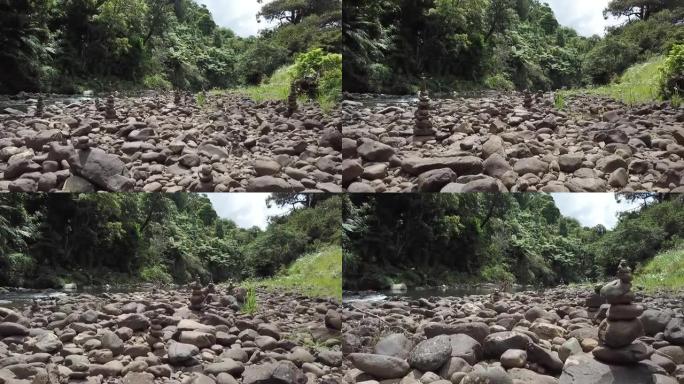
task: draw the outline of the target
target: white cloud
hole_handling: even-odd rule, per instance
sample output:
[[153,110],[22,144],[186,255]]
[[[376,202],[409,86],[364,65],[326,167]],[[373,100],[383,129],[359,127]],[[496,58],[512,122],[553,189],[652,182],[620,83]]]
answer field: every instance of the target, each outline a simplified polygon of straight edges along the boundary
[[266,229],[268,217],[287,213],[290,209],[286,207],[282,208],[274,205],[269,209],[266,205],[266,199],[271,195],[268,193],[208,193],[207,195],[219,217],[232,220],[240,227],[245,228],[250,228],[254,226],[258,226],[262,229]]
[[275,25],[262,19],[261,22],[257,22],[256,16],[260,10],[264,3],[272,1],[268,0],[261,4],[254,0],[196,0],[198,3],[206,5],[211,12],[215,21],[219,26],[230,28],[239,36],[245,37],[257,35],[260,30],[269,28]]
[[615,195],[611,193],[553,193],[552,196],[557,206],[563,215],[577,219],[583,226],[590,227],[600,224],[604,225],[608,229],[613,229],[617,223],[617,213],[632,210],[638,207],[640,203],[632,203],[624,201],[618,203],[615,199]]
[[603,11],[607,6],[610,0],[545,0],[553,10],[556,17],[561,25],[574,28],[580,35],[588,37],[597,34],[601,36],[605,35],[605,27],[621,24],[622,21],[610,16],[608,20],[604,19]]

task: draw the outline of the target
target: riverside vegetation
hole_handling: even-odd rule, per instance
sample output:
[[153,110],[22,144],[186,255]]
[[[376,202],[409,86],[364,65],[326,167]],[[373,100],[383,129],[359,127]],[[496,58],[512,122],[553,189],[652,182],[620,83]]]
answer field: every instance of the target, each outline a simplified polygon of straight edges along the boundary
[[206,288],[195,281],[188,289],[170,289],[125,293],[107,293],[102,295],[76,294],[45,300],[36,300],[19,311],[0,307],[0,383],[37,382],[55,384],[66,382],[100,383],[115,382],[144,384],[161,383],[229,384],[233,383],[254,384],[268,382],[298,384],[314,381],[325,383],[339,382],[342,375],[341,366],[339,301],[331,298],[311,298],[297,294],[209,284]]
[[[241,281],[248,278],[257,279],[272,277],[306,254],[312,254],[289,268],[294,268],[310,258],[333,259],[340,242],[341,197],[326,195],[275,195],[271,204],[287,204],[293,207],[289,213],[271,218],[265,231],[257,227],[246,229],[238,227],[232,221],[218,217],[207,197],[196,194],[111,194],[5,194],[0,197],[0,286],[39,288],[60,288],[67,283],[75,283],[80,286],[150,282],[156,285],[188,282],[198,276],[204,282]],[[335,296],[339,289],[332,289],[336,283],[325,279],[337,279],[337,285],[341,284],[341,276],[335,276],[332,269],[327,277],[314,272],[303,276],[285,271],[283,276],[298,275],[303,287],[310,285],[308,293],[321,281],[325,283],[319,290],[319,295]]]
[[[0,122],[3,132],[0,142],[0,189],[15,192],[88,191],[205,192],[245,191],[294,192],[308,190],[323,192],[340,192],[341,128],[336,105],[341,97],[342,68],[339,0],[303,1],[278,0],[264,4],[258,17],[278,24],[262,31],[258,37],[244,38],[216,25],[209,10],[191,0],[162,1],[152,0],[44,0],[0,3],[0,40],[9,48],[0,53],[0,93],[20,93],[0,100]],[[83,93],[89,97],[73,100],[47,93]]]
[[[605,37],[582,37],[570,28],[559,25],[550,6],[536,0],[477,0],[461,1],[345,1],[344,24],[345,53],[343,89],[348,93],[344,102],[343,187],[350,192],[515,192],[520,191],[569,192],[634,191],[681,192],[684,185],[684,116],[680,107],[684,76],[684,8],[679,1],[610,0],[604,15],[628,18],[622,25],[609,28]],[[422,82],[421,100],[384,98],[365,93],[415,94]],[[443,96],[429,103],[425,90]]]
[[559,25],[551,7],[539,0],[472,0],[457,2],[447,0],[413,1],[382,1],[368,2],[351,0],[344,3],[344,90],[350,92],[365,92],[403,94],[414,93],[422,75],[427,76],[430,90],[447,92],[484,88],[503,90],[546,90],[607,84],[618,77],[629,67],[660,55],[669,55],[672,62],[662,66],[662,78],[657,71],[652,75],[661,80],[657,97],[671,98],[676,89],[682,90],[681,45],[684,40],[684,6],[678,1],[610,0],[604,12],[605,16],[621,17],[621,25],[608,28],[605,36],[583,37],[571,28]]
[[343,315],[343,345],[346,383],[388,380],[400,380],[404,383],[517,384],[575,384],[604,383],[608,384],[681,383],[684,378],[684,310],[681,292],[630,292],[627,274],[619,274],[623,277],[595,290],[587,287],[559,287],[538,291],[528,291],[516,293],[496,292],[490,295],[472,295],[461,297],[426,297],[415,299],[397,297],[385,301],[345,303]]
[[[681,383],[684,378],[684,281],[680,267],[684,260],[682,249],[684,201],[680,195],[661,195],[650,193],[616,195],[620,198],[639,203],[635,209],[621,213],[614,229],[582,227],[576,220],[561,215],[551,196],[543,194],[470,194],[350,195],[344,203],[344,285],[351,290],[424,287],[493,282],[500,288],[487,295],[429,296],[416,289],[411,297],[395,296],[378,300],[350,298],[342,306],[345,383],[396,381],[403,383],[578,384]],[[513,283],[522,283],[529,288],[510,293]]]
[[232,221],[219,218],[206,196],[191,194],[106,194],[41,195],[7,194],[0,199],[0,283],[38,288],[60,286],[67,282],[81,286],[148,282],[125,293],[119,292],[120,287],[97,294],[69,292],[34,298],[31,303],[0,301],[0,383],[129,383],[242,384],[274,383],[299,384],[309,382],[332,383],[341,382],[342,370],[340,297],[341,299],[340,200],[338,196],[285,194],[272,195],[267,203],[292,207],[289,213],[271,218],[267,230],[238,228]]
[[539,287],[604,280],[615,275],[620,260],[624,259],[635,268],[635,282],[644,288],[653,289],[663,288],[680,289],[684,287],[681,270],[674,266],[681,265],[684,233],[684,200],[677,194],[618,194],[616,198],[642,202],[637,209],[621,213],[616,227],[609,231],[601,225],[591,228],[584,227],[576,220],[562,215],[549,194],[503,194],[471,193],[467,194],[354,195],[345,196],[343,210],[344,288],[350,290],[387,289],[393,284],[403,283],[410,287],[435,286],[477,282],[514,283]]
[[274,28],[266,28],[257,36],[241,38],[228,28],[217,25],[208,9],[192,0],[41,0],[3,2],[0,6],[0,40],[6,48],[0,55],[0,93],[35,92],[80,93],[84,90],[107,91],[130,89],[174,89],[195,90],[258,85],[281,67],[290,65],[299,54],[318,48],[330,54],[341,53],[341,4],[340,0],[306,1],[278,0],[264,3],[257,17],[262,21],[275,22]]

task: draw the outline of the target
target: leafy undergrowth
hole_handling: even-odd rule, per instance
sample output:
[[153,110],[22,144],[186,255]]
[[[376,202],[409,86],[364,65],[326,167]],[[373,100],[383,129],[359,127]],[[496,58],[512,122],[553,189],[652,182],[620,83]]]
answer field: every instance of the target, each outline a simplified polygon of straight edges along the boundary
[[342,292],[342,249],[338,246],[330,246],[313,253],[302,256],[273,278],[247,281],[244,285],[249,288],[256,286],[274,290],[287,290],[318,297],[333,297],[341,300]]
[[[295,65],[282,67],[275,72],[271,77],[259,85],[242,87],[228,92],[246,96],[258,103],[270,100],[281,100],[286,101],[289,95],[292,78]],[[320,98],[318,101],[323,111],[327,113],[337,104],[326,98]],[[300,95],[298,100],[301,105],[308,102],[307,96]]]
[[[585,94],[603,96],[609,97],[623,102],[629,105],[634,105],[653,102],[662,100],[660,93],[660,84],[661,74],[660,69],[665,63],[665,56],[657,56],[646,62],[633,65],[633,66],[626,70],[619,80],[611,84],[604,86],[565,91],[569,95]],[[680,100],[673,100],[673,103],[678,104]]]
[[279,69],[267,80],[256,86],[250,86],[237,88],[232,92],[239,94],[245,95],[249,97],[253,100],[258,103],[269,100],[286,100],[289,93],[292,74],[292,66],[286,66]]
[[661,289],[684,289],[684,249],[677,249],[658,254],[643,267],[637,271],[634,281],[635,285],[643,287],[647,290],[651,291]]

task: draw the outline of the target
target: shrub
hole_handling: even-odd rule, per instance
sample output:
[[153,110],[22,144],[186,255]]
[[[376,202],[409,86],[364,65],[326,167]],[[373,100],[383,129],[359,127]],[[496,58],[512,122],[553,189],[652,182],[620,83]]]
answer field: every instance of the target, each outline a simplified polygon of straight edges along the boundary
[[166,267],[162,265],[156,265],[152,266],[147,266],[143,268],[140,272],[140,276],[143,281],[149,282],[165,284],[169,284],[173,282],[173,278],[168,272]]
[[679,98],[684,90],[684,44],[679,44],[673,46],[669,53],[661,70],[661,94],[665,99]]
[[247,293],[246,298],[241,310],[243,313],[251,315],[255,313],[258,308],[257,299],[254,287],[249,287]]
[[503,282],[512,283],[516,281],[515,277],[512,273],[508,271],[504,265],[498,264],[496,265],[489,265],[482,268],[480,274],[485,281],[490,282]]
[[240,57],[237,63],[237,73],[244,74],[244,83],[253,85],[257,85],[267,78],[288,61],[288,50],[272,42],[264,41],[258,41],[248,48]]
[[16,252],[18,253],[10,253],[5,255],[0,258],[0,266],[4,266],[0,270],[0,281],[4,281],[6,285],[20,286],[24,286],[24,278],[35,268],[35,260],[30,256],[26,254]]
[[319,96],[321,100],[330,102],[339,100],[341,98],[342,80],[342,55],[326,52],[320,48],[315,48],[305,53],[298,55],[295,61],[294,68],[294,75],[296,79],[303,79],[308,76],[312,76],[318,78],[319,82]]
[[163,74],[157,74],[153,75],[145,76],[143,81],[143,85],[147,88],[157,90],[168,90],[172,89],[172,84],[167,80]]
[[492,76],[488,76],[485,80],[485,84],[488,88],[496,90],[507,91],[511,91],[515,89],[514,83],[504,74],[497,74]]

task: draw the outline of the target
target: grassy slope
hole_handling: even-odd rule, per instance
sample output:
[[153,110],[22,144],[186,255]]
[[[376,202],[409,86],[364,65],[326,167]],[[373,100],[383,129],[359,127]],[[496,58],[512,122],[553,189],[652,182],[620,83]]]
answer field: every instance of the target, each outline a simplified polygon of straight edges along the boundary
[[587,94],[605,96],[622,101],[629,105],[633,105],[652,102],[660,99],[659,96],[660,67],[664,64],[665,56],[657,56],[644,63],[636,64],[626,70],[617,82],[605,86],[567,91],[568,94]]
[[253,100],[258,103],[268,100],[286,100],[289,93],[291,81],[290,67],[285,66],[279,69],[266,81],[257,86],[240,87],[232,92],[245,95],[249,97]]
[[[289,95],[292,78],[292,74],[293,66],[284,66],[279,69],[268,79],[258,86],[252,86],[242,87],[228,91],[230,92],[246,96],[258,103],[269,100],[287,100]],[[320,105],[323,111],[327,113],[335,106],[335,102],[319,96],[317,101]],[[306,96],[300,95],[298,99],[300,104],[306,103],[308,100]]]
[[656,290],[660,288],[671,289],[680,289],[684,288],[684,248],[677,250],[673,250],[661,253],[647,263],[644,267],[637,271],[634,281],[634,285],[642,286],[648,290]]
[[246,287],[255,286],[265,287],[269,289],[282,289],[291,290],[311,296],[341,298],[342,294],[342,251],[340,246],[330,246],[313,253],[302,256],[278,275],[272,278],[264,280],[255,280],[246,282]]

